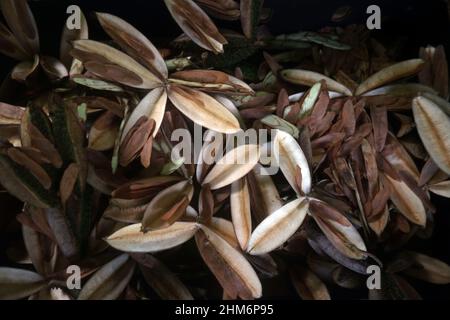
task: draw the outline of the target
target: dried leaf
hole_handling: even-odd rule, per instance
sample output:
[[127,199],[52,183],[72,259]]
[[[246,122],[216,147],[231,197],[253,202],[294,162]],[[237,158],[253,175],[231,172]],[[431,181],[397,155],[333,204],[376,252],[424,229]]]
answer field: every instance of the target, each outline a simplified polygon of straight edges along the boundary
[[34,272],[26,270],[2,267],[0,269],[0,299],[5,300],[19,299],[27,297],[37,292],[47,285],[45,279],[38,274]]
[[239,297],[243,299],[253,299],[261,297],[262,293],[261,283],[252,267],[242,254],[234,248],[212,230],[205,226],[201,226],[201,231],[196,236],[196,240],[201,256],[214,274],[221,285],[227,293],[233,298]]
[[113,15],[105,13],[96,13],[99,21],[103,28],[129,55],[149,69],[152,73],[162,81],[164,81],[168,76],[168,71],[165,63],[159,52],[151,42],[141,33],[131,25],[122,19]]
[[77,164],[75,163],[71,163],[66,169],[61,179],[60,186],[60,196],[62,204],[64,205],[69,198],[73,191],[76,183],[78,179],[79,172],[79,168]]
[[57,244],[63,255],[68,258],[76,257],[78,254],[78,245],[77,240],[74,235],[69,221],[67,217],[64,213],[60,210],[56,208],[45,209],[45,216],[49,226],[53,233]]
[[[72,49],[72,42],[76,40],[85,39],[89,39],[89,32],[87,22],[85,16],[80,9],[80,28],[69,29],[67,23],[64,24],[63,31],[61,36],[60,49],[60,58],[61,62],[65,65],[67,69],[71,69],[76,63],[73,58],[70,54],[70,50]],[[79,74],[83,70],[71,70],[70,74]],[[71,19],[71,16],[66,19]]]
[[7,124],[20,124],[25,112],[25,109],[21,107],[15,106],[1,102],[0,103],[0,125]]
[[407,254],[410,259],[412,259],[412,265],[403,271],[408,275],[434,284],[450,284],[450,266],[447,264],[437,259],[430,257],[426,255],[410,251],[408,251]]
[[156,123],[153,119],[150,119],[143,115],[134,125],[123,139],[120,149],[120,156],[119,160],[121,165],[125,167],[129,164],[141,154],[143,149],[152,135],[154,131]]
[[411,222],[424,227],[426,223],[426,214],[424,206],[422,202],[418,196],[412,191],[404,181],[399,181],[386,174],[384,176],[385,182],[390,184],[391,188],[390,187],[391,192],[390,197],[393,202],[400,212]]
[[245,176],[255,166],[259,159],[260,153],[258,145],[241,145],[229,151],[219,160],[217,162],[211,170],[206,176],[202,183],[203,185],[208,184],[212,191],[224,187]]
[[299,131],[297,127],[293,125],[289,122],[275,115],[268,115],[261,119],[260,121],[264,124],[274,129],[285,131],[296,139],[300,138],[299,137]]
[[428,189],[432,192],[438,195],[448,198],[450,198],[450,180],[448,180],[434,184],[428,186]]
[[128,199],[138,199],[144,197],[153,193],[156,195],[157,192],[181,180],[181,178],[176,176],[156,176],[148,178],[132,181],[122,185],[113,192],[112,195],[113,198]]
[[240,128],[239,122],[233,114],[221,104],[208,95],[199,91],[193,90],[186,87],[171,85],[168,91],[170,101],[185,115],[197,124],[218,132],[230,134],[238,132]]
[[205,49],[217,53],[223,53],[223,45],[227,43],[226,39],[220,34],[217,28],[207,15],[203,12],[201,8],[191,0],[165,0],[166,5],[174,19],[181,28],[196,44]]
[[22,46],[16,38],[6,26],[2,23],[0,23],[0,52],[5,55],[17,60],[23,61],[29,59],[31,57]]
[[118,129],[119,119],[112,111],[107,111],[101,115],[92,125],[89,135],[88,147],[94,150],[99,151],[103,151],[108,150],[113,148],[118,134]]
[[239,250],[240,246],[237,239],[233,224],[229,221],[225,219],[222,218],[212,217],[210,221],[206,224],[205,225],[217,234],[229,244],[234,248]]
[[76,76],[71,78],[71,80],[78,84],[92,89],[105,91],[118,92],[123,92],[123,90],[121,87],[111,83],[97,79],[93,79],[81,76]]
[[39,35],[34,17],[30,9],[26,0],[1,0],[0,5],[4,17],[8,25],[18,41],[20,42],[21,46],[25,49],[29,56],[32,56],[39,53]]
[[78,300],[112,300],[117,299],[124,290],[133,274],[134,268],[134,263],[127,254],[122,254],[106,264],[95,273],[92,276],[84,285],[78,297]]
[[424,65],[424,61],[421,59],[413,59],[401,62],[385,68],[374,74],[361,83],[354,94],[358,96],[371,90],[380,87],[385,84],[418,73]]
[[174,273],[169,270],[165,265],[155,258],[146,254],[144,259],[137,254],[133,254],[132,257],[140,264],[140,268],[145,280],[149,285],[162,299],[173,300],[194,300],[190,292]]
[[171,74],[169,81],[182,85],[195,88],[209,92],[236,94],[242,94],[253,95],[254,91],[244,82],[223,72],[214,70],[184,70],[186,71],[181,71]]
[[96,41],[88,40],[77,40],[73,42],[74,50],[71,52],[73,56],[83,62],[86,68],[91,72],[107,80],[115,81],[128,86],[144,89],[152,89],[162,85],[162,81],[141,65],[130,57],[114,48]]
[[264,0],[240,0],[241,23],[243,32],[246,37],[250,39],[254,39],[256,35],[256,29],[259,23],[260,19],[261,12]]
[[163,88],[156,88],[147,94],[133,111],[127,121],[123,131],[122,137],[122,141],[131,129],[142,116],[145,116],[150,119],[154,120],[156,124],[153,133],[154,138],[158,132],[164,116],[165,112],[165,108],[167,100],[167,94]]
[[[293,189],[300,195],[309,193],[311,189],[311,175],[308,162],[302,150],[296,140],[290,135],[282,131],[278,130],[274,142],[274,154],[282,172]],[[298,166],[300,168],[302,180],[301,187],[297,186],[295,178]]]
[[289,273],[295,288],[300,297],[304,300],[331,300],[330,295],[326,286],[320,279],[317,275],[307,268],[299,267],[291,268]]
[[242,178],[232,183],[231,188],[230,202],[231,210],[231,215],[235,232],[240,245],[241,249],[245,251],[251,234],[252,228],[251,218],[250,197],[248,186],[247,182],[245,178]]
[[279,247],[291,237],[298,229],[306,216],[309,204],[305,198],[298,198],[282,207],[273,213],[260,223],[251,235],[247,248],[247,252],[253,255],[257,255],[267,253]]
[[377,152],[381,152],[385,145],[388,132],[388,123],[387,112],[386,108],[382,107],[372,107],[370,110],[374,135],[375,148]]
[[[333,245],[343,254],[352,259],[361,260],[367,257],[366,253],[367,249],[360,235],[354,226],[349,222],[342,224],[334,219],[330,219],[321,215],[317,214],[317,211],[310,211],[314,219],[322,231]],[[344,216],[340,219],[346,219]]]
[[330,78],[326,76],[312,71],[297,69],[288,69],[281,71],[280,76],[285,80],[292,83],[300,85],[311,86],[311,87],[317,83],[323,80],[329,90],[335,91],[343,94],[347,96],[352,96],[352,92],[347,88],[343,85]]
[[192,238],[198,229],[198,225],[196,223],[184,222],[175,222],[175,223],[166,228],[156,230],[143,233],[142,231],[142,226],[140,223],[127,226],[115,232],[106,239],[109,245],[119,250],[129,252],[155,252],[172,248],[185,242]]
[[50,177],[46,171],[37,163],[27,155],[18,148],[9,148],[7,151],[8,156],[16,163],[22,166],[31,173],[42,186],[46,189],[50,189],[52,181]]
[[[21,170],[19,174],[17,166],[14,166],[13,162],[4,156],[0,155],[0,170],[2,173],[0,176],[0,184],[13,195],[22,201],[41,208],[51,207],[54,203],[54,202],[42,187],[39,182],[34,179],[35,178],[28,173]],[[33,179],[31,180],[26,177],[27,175]]]
[[146,232],[152,229],[166,228],[175,222],[184,214],[189,203],[192,198],[194,189],[192,183],[188,181],[182,181],[165,189],[153,198],[146,209],[142,222],[142,230]]
[[414,117],[419,134],[426,149],[440,169],[450,175],[450,119],[437,105],[430,100],[424,97],[419,97],[413,100],[413,109]]
[[42,69],[45,73],[49,80],[54,81],[58,81],[62,79],[67,77],[69,75],[68,71],[64,65],[57,59],[53,57],[41,55],[40,58],[40,64]]

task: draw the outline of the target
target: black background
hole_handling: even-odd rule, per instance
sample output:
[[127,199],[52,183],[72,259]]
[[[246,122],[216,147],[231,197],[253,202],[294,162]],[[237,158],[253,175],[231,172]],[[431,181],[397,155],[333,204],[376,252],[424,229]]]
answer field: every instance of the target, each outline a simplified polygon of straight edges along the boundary
[[[445,1],[431,0],[364,1],[360,0],[355,1],[283,0],[266,0],[266,6],[274,10],[273,15],[268,25],[270,30],[276,34],[319,29],[326,26],[346,25],[351,23],[365,24],[367,18],[366,7],[372,4],[380,5],[382,17],[382,29],[374,32],[375,37],[381,39],[383,43],[401,40],[403,44],[402,58],[416,58],[420,46],[443,44],[449,57],[449,41],[450,37],[447,5]],[[95,18],[93,12],[98,11],[111,13],[117,15],[131,23],[157,44],[165,44],[171,39],[179,35],[181,31],[170,16],[162,0],[153,1],[147,0],[128,0],[122,1],[100,0],[43,0],[29,2],[36,18],[41,38],[41,53],[57,56],[62,27],[67,17],[66,9],[69,4],[78,4],[87,16],[91,38],[97,40],[108,39]],[[412,248],[438,258],[450,264],[450,202],[434,196],[432,200],[437,206],[435,231],[431,239],[424,241],[414,241],[410,244]],[[450,298],[450,286],[429,285],[419,281],[411,281],[424,298]],[[333,23],[329,20],[333,12],[342,5],[349,5],[353,8],[351,16],[340,24]],[[0,76],[4,77],[11,69],[16,62],[0,55]],[[0,266],[4,255],[5,243],[2,239],[3,234],[0,234]],[[226,27],[239,29],[239,24],[225,23]],[[15,213],[3,207],[1,214],[9,215]],[[348,298],[346,293],[338,294],[337,298]],[[0,204],[4,196],[0,195]]]

